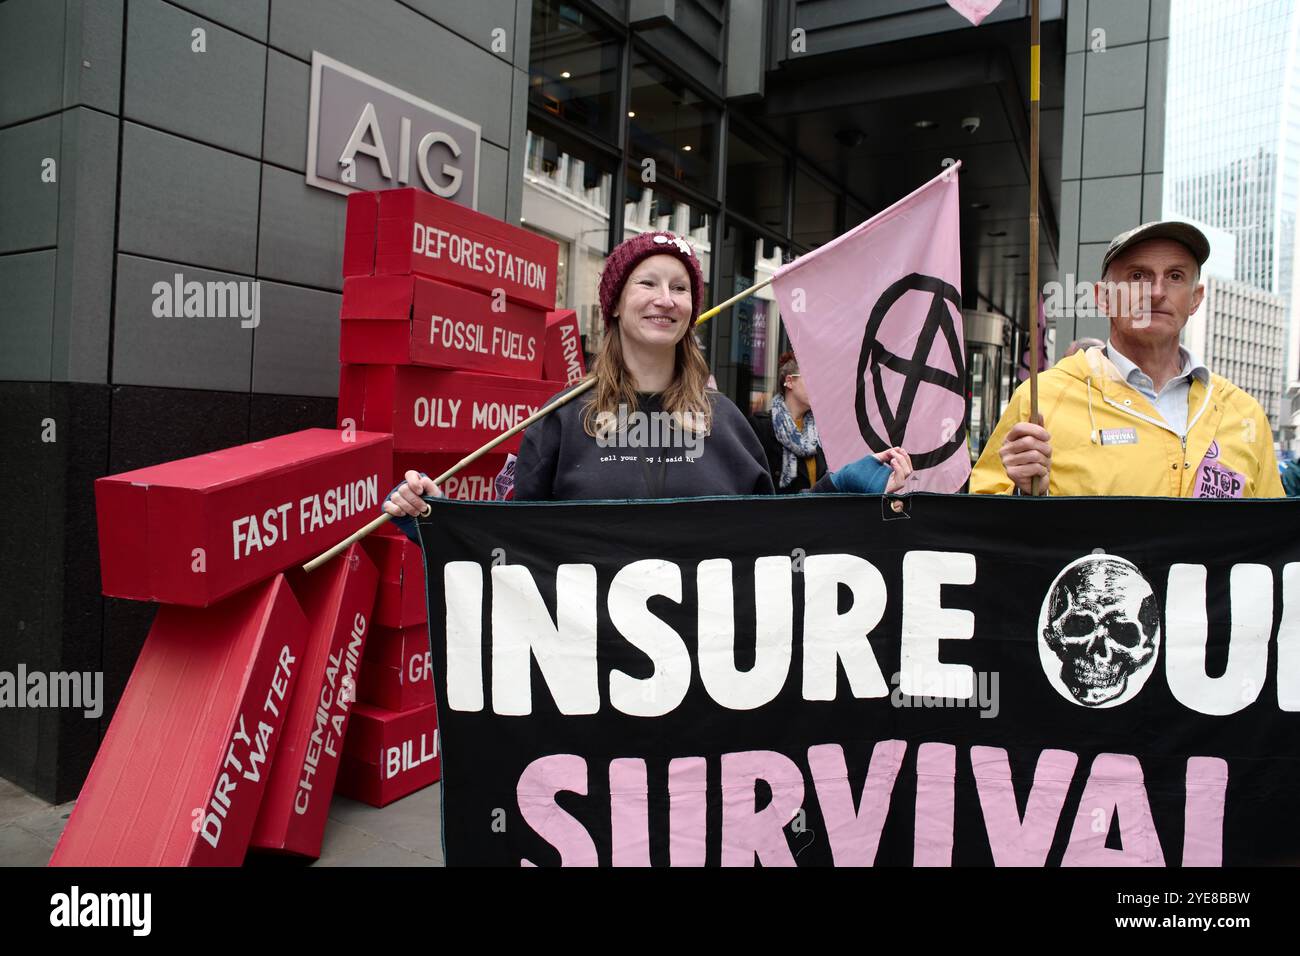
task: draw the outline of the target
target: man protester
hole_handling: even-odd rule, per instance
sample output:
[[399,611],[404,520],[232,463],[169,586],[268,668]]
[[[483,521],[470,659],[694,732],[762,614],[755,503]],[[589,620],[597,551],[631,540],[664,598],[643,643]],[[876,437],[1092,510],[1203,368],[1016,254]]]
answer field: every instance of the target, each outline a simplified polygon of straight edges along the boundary
[[1044,424],[1031,424],[1029,383],[1019,386],[971,474],[971,493],[1032,495],[1034,478],[1053,495],[1206,497],[1279,497],[1283,495],[1268,419],[1255,398],[1207,368],[1179,342],[1179,333],[1205,296],[1198,271],[1210,255],[1209,241],[1196,227],[1180,222],[1150,222],[1115,237],[1106,251],[1096,292],[1098,305],[1110,319],[1110,337],[1104,348],[1090,347],[1065,359],[1039,376],[1039,408]]

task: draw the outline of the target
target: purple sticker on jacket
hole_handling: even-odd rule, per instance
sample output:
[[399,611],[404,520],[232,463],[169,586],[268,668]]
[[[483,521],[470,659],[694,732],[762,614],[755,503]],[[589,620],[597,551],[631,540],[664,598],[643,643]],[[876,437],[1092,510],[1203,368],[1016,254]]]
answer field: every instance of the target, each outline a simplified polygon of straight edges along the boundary
[[1211,444],[1195,475],[1193,497],[1200,498],[1239,498],[1243,497],[1246,480],[1245,476],[1227,467],[1218,461],[1220,450],[1216,439]]
[[508,454],[505,463],[500,471],[494,479],[495,500],[501,501],[512,500],[515,481],[515,468],[517,457],[513,454]]

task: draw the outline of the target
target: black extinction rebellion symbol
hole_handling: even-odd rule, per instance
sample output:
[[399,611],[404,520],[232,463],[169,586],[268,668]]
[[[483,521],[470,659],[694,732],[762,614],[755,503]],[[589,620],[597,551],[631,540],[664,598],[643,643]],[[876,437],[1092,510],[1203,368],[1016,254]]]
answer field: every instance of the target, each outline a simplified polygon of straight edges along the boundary
[[[902,446],[915,400],[922,381],[953,392],[960,400],[963,411],[961,424],[947,441],[928,451],[908,450],[915,470],[938,466],[965,444],[967,421],[964,360],[951,309],[960,309],[960,298],[955,288],[938,277],[913,273],[895,282],[884,291],[872,309],[863,339],[857,373],[855,410],[861,434],[872,451],[881,451],[893,446]],[[893,354],[877,340],[877,334],[890,309],[908,291],[929,292],[931,302],[911,358]],[[957,374],[929,366],[928,360],[935,338],[942,331]],[[869,368],[876,404],[887,434],[884,438],[877,434],[867,415],[865,377]],[[881,371],[883,365],[903,377],[904,383],[896,406],[891,409],[885,390]]]

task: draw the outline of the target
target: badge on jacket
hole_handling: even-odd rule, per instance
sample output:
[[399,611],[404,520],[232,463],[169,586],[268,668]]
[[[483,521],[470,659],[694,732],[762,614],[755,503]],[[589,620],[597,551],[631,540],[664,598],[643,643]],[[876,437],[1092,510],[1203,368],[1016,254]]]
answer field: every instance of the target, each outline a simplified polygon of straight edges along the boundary
[[1138,438],[1136,428],[1132,427],[1105,429],[1100,430],[1100,444],[1105,445],[1129,445],[1138,443]]
[[1227,467],[1218,461],[1220,450],[1216,439],[1211,444],[1195,475],[1193,498],[1239,498],[1243,497],[1246,480],[1245,476]]

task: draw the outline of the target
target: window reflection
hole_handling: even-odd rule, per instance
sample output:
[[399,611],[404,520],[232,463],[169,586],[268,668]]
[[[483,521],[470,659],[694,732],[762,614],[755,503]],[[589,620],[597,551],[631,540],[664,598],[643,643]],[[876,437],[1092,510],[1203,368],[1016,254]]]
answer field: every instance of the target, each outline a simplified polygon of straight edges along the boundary
[[792,238],[796,245],[813,248],[830,241],[838,235],[837,222],[837,195],[800,169],[796,175],[794,201],[794,218]]
[[783,154],[757,140],[738,133],[733,128],[728,137],[726,188],[726,198],[728,209],[758,223],[783,233],[786,228],[786,190],[787,164]]
[[[713,367],[721,390],[733,398],[743,411],[750,414],[767,409],[775,386],[777,359],[780,353],[781,325],[778,305],[770,284],[716,317],[717,353],[713,358]],[[720,255],[723,287],[719,290],[719,299],[732,296],[770,278],[782,264],[786,250],[776,241],[735,223],[728,225]]]
[[679,197],[675,197],[661,188],[657,190],[650,185],[642,183],[636,175],[630,173],[624,210],[624,239],[647,231],[662,230],[671,232],[689,240],[700,262],[705,281],[706,303],[711,304],[708,296],[712,251],[710,239],[711,214],[693,206]]
[[562,149],[555,140],[531,129],[527,131],[521,226],[554,240],[560,245],[556,308],[574,308],[578,315],[585,350],[593,351],[598,343],[603,325],[599,312],[598,283],[608,250],[613,175],[606,160],[591,154],[581,155],[575,145],[572,152]]
[[656,181],[674,181],[683,183],[709,196],[716,194],[716,143],[718,112],[683,82],[642,59],[637,59],[632,68],[629,113],[629,158],[644,172],[649,172]]
[[612,143],[618,142],[618,81],[620,43],[603,31],[579,8],[559,0],[534,0],[531,32],[529,102],[540,107],[559,119],[585,129]]

